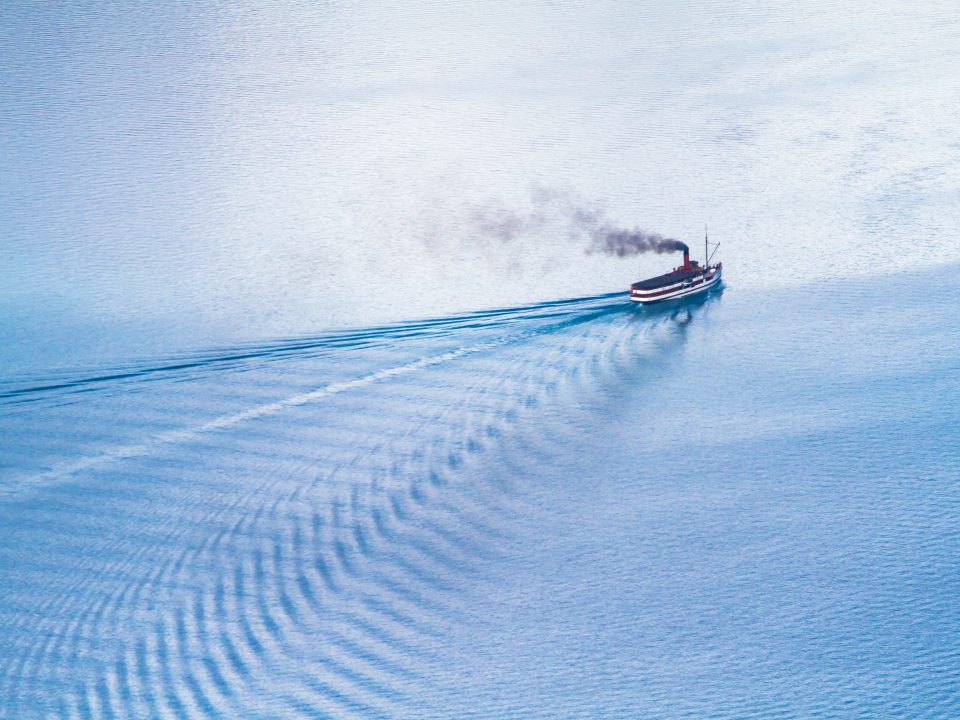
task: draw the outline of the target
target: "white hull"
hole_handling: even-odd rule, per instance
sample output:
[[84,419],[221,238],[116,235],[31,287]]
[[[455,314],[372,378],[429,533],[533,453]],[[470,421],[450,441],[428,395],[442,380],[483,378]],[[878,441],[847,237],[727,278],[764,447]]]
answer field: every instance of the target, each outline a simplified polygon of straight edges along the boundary
[[712,274],[707,275],[706,279],[699,282],[695,281],[691,284],[681,283],[665,288],[658,288],[654,291],[648,292],[637,290],[631,290],[630,301],[646,304],[666,301],[689,296],[708,291],[720,283],[722,272],[718,267]]

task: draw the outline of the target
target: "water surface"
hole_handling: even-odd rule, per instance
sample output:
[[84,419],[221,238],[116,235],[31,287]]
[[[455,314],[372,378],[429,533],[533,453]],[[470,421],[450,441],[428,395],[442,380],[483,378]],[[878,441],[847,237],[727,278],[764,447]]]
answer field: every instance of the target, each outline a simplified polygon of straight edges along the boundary
[[9,717],[291,716],[426,717],[949,717],[959,712],[957,518],[957,327],[943,310],[960,296],[954,281],[936,301],[917,292],[922,275],[856,282],[831,295],[826,285],[761,294],[732,287],[699,303],[651,311],[612,295],[238,348],[9,388],[3,400],[4,467],[0,681]]
[[[0,665],[0,718],[552,717],[655,718],[954,718],[960,716],[957,440],[960,174],[956,84],[960,27],[953,3],[649,3],[207,3],[203,5],[9,2],[0,11]],[[728,288],[699,301],[657,309],[631,307],[622,292],[634,279],[662,273],[674,258],[590,256],[568,220],[580,209],[699,245],[704,222],[720,245]]]

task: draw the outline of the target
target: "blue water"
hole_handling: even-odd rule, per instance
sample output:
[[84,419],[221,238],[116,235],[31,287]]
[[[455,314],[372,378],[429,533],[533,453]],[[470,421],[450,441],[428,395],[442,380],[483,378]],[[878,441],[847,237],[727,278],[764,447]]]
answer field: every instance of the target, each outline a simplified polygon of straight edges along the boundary
[[[959,19],[955,2],[670,0],[383,2],[40,3],[10,0],[0,8],[0,718],[759,718],[960,718],[960,331],[955,310],[960,300]],[[586,254],[583,215],[688,241],[699,260],[704,223],[719,246],[727,288],[682,305],[637,309],[624,296],[631,281],[665,272],[675,257]]]
[[919,273],[758,294],[731,286],[703,300],[654,310],[635,308],[616,294],[232,348],[5,384],[1,417],[4,480],[0,509],[0,695],[4,717],[381,717],[946,718],[960,715],[960,575],[958,407],[960,333],[950,310],[960,298],[956,272],[946,270],[935,298]]

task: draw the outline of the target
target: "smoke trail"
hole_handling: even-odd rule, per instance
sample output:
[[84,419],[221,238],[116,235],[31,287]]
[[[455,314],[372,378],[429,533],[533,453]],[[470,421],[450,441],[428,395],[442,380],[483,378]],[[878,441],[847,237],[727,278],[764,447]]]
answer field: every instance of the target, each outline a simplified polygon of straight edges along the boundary
[[479,236],[507,243],[520,238],[553,237],[564,236],[578,243],[588,239],[585,254],[602,254],[624,257],[650,252],[661,254],[688,250],[688,246],[681,241],[636,228],[632,230],[618,227],[608,220],[602,209],[587,207],[585,201],[568,191],[536,187],[532,191],[532,210],[522,212],[497,205],[490,205],[472,210],[471,218],[474,231]]
[[593,231],[591,245],[587,248],[587,253],[601,253],[623,257],[649,252],[654,252],[658,254],[689,250],[688,246],[681,241],[665,237],[658,233],[650,233],[639,229],[629,230],[604,227]]

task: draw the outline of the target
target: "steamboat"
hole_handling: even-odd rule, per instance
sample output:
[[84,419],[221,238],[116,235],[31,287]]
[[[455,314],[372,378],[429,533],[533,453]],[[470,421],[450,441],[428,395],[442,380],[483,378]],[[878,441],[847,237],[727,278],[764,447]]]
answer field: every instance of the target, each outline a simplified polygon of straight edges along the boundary
[[[647,304],[686,297],[706,292],[720,284],[722,276],[722,263],[710,264],[713,254],[708,254],[709,244],[705,234],[705,247],[704,264],[700,265],[696,260],[690,260],[689,249],[685,244],[683,250],[683,265],[674,268],[671,272],[631,284],[630,301]],[[714,246],[714,254],[719,245]]]

